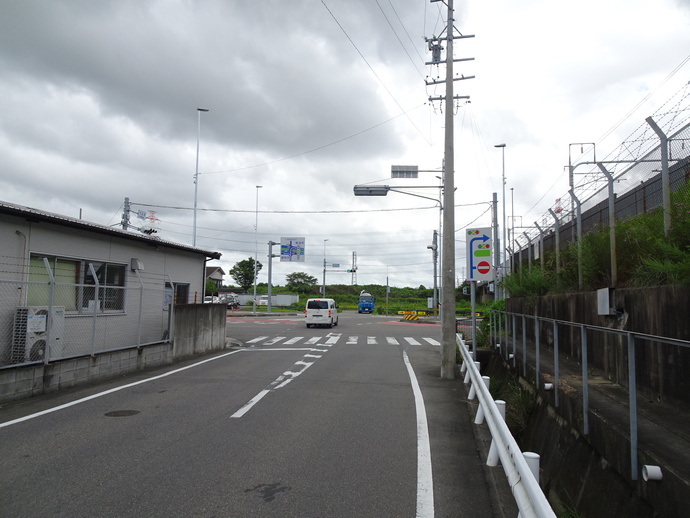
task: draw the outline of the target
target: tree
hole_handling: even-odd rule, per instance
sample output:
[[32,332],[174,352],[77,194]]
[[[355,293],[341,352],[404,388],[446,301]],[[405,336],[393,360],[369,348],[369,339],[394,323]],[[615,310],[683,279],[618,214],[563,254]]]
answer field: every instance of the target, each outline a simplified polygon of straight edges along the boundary
[[218,292],[218,288],[216,284],[213,280],[209,279],[207,279],[205,287],[205,291],[206,295],[217,295]]
[[[237,262],[229,272],[236,284],[242,288],[245,292],[248,291],[249,287],[253,286],[255,278],[254,275],[254,259],[250,257],[250,258]],[[256,273],[260,272],[262,268],[262,264],[257,261],[256,266]]]
[[286,275],[286,286],[300,293],[308,293],[312,287],[316,285],[318,281],[316,277],[311,276],[304,272],[295,272]]

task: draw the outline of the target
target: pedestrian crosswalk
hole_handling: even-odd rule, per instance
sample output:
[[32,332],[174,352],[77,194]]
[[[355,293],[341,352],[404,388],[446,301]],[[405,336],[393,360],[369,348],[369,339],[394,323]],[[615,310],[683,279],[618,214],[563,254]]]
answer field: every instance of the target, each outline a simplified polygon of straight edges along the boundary
[[362,336],[346,336],[336,333],[330,333],[320,336],[305,337],[301,336],[288,337],[284,336],[258,336],[245,342],[245,346],[256,347],[278,346],[283,347],[290,346],[299,347],[303,346],[326,345],[331,346],[336,344],[353,345],[363,344],[368,345],[403,345],[418,346],[425,345],[440,346],[440,342],[437,339],[429,337],[421,337]]

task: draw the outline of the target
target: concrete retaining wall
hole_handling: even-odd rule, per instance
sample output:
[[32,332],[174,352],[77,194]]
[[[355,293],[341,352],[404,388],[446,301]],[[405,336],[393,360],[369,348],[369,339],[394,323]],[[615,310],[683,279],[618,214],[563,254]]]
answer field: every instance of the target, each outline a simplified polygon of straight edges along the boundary
[[[558,295],[530,298],[511,298],[506,301],[507,311],[579,323],[606,327],[686,340],[690,340],[690,325],[687,314],[690,303],[690,288],[679,286],[665,286],[655,288],[614,290],[612,303],[618,312],[617,316],[601,316],[597,314],[597,292]],[[636,353],[638,390],[657,401],[690,403],[690,349],[644,341],[637,341]],[[591,365],[602,370],[607,378],[623,386],[627,386],[627,351],[625,337],[593,332],[589,339],[588,358]],[[559,350],[574,359],[580,360],[580,329],[563,325],[559,330]],[[551,324],[540,327],[541,344],[553,347],[553,330]],[[534,327],[530,322],[527,326],[527,338],[534,340]]]

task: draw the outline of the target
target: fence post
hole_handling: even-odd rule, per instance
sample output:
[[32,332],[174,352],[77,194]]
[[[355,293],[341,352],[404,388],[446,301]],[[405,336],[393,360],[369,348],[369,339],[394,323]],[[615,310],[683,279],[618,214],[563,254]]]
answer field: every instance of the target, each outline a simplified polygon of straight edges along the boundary
[[[478,406],[477,412],[475,417],[474,424],[481,425],[484,421],[484,417],[485,413],[481,402]],[[482,381],[488,390],[490,386],[490,378],[487,376],[482,376]]]
[[578,288],[581,292],[583,288],[582,256],[582,225],[581,204],[580,200],[576,197],[574,189],[572,187],[569,192],[576,205],[576,224],[577,246],[578,272]]
[[601,171],[606,177],[608,181],[608,201],[609,223],[610,240],[611,282],[612,287],[617,287],[617,258],[616,237],[615,233],[616,227],[615,202],[614,181],[613,175],[609,172],[602,163],[597,163],[597,165]]
[[46,343],[43,358],[43,363],[48,365],[51,355],[51,337],[53,329],[53,308],[55,285],[55,278],[51,267],[47,258],[43,256],[43,262],[49,277],[49,291],[48,314],[46,318],[46,337],[45,341]]
[[560,270],[560,223],[557,214],[552,210],[554,209],[549,208],[549,211],[555,221],[555,237],[556,259],[556,266],[557,284],[559,284]]
[[504,330],[505,338],[503,342],[504,346],[504,351],[502,351],[502,356],[504,356],[506,362],[507,362],[509,358],[508,345],[508,331],[509,327],[508,322],[508,313],[504,311]]
[[631,466],[631,479],[635,482],[638,478],[638,436],[636,394],[636,372],[635,349],[635,337],[632,333],[628,333],[628,368],[629,400],[630,438],[631,458],[630,456]]
[[583,385],[582,389],[583,393],[583,431],[584,435],[589,435],[589,418],[588,414],[589,398],[588,388],[587,343],[587,330],[585,325],[581,325],[581,345],[582,379]]
[[[172,298],[171,302],[169,306],[168,329],[168,339],[172,342],[174,338],[174,318],[175,296],[176,291],[175,286],[169,274],[165,274],[167,278],[172,290]],[[164,291],[165,289],[165,283],[164,285]]]
[[554,341],[554,403],[556,408],[560,407],[559,406],[559,341],[558,324],[556,320],[553,321]]
[[527,240],[527,245],[528,267],[528,271],[530,271],[531,273],[532,254],[532,244],[531,237],[526,233],[528,232],[523,232],[523,233]]
[[535,316],[535,386],[539,387],[540,382],[540,378],[539,374],[540,372],[540,336],[540,318]]
[[662,201],[663,209],[664,231],[665,236],[668,236],[671,226],[670,195],[670,181],[668,163],[668,138],[651,117],[645,119],[646,121],[658,135],[660,139],[661,165],[662,167],[661,173],[662,181]]
[[544,232],[540,225],[535,220],[535,226],[538,228],[540,236],[539,239],[539,248],[540,266],[543,271],[544,267]]
[[137,342],[138,347],[141,343],[141,331],[142,327],[143,305],[143,296],[144,286],[138,269],[134,269],[135,272],[140,284],[139,295],[139,303],[140,301],[138,319]]
[[[496,441],[492,438],[492,439],[487,457],[486,466],[494,467],[498,465],[500,461],[500,458],[496,444],[495,445]],[[506,408],[505,410],[506,403],[502,400],[496,400],[495,403],[499,412],[499,413],[505,422]]]
[[512,320],[513,334],[513,368],[515,368],[517,360],[515,358],[515,353],[516,349],[515,342],[517,333],[515,325],[515,313],[513,313],[511,320]]
[[522,342],[523,364],[523,376],[526,377],[527,371],[527,355],[526,351],[527,347],[526,338],[526,316],[522,314]]
[[100,284],[95,270],[92,263],[88,263],[89,272],[94,280],[95,285],[94,290],[94,311],[92,316],[93,320],[92,327],[92,356],[95,356],[96,348],[96,331],[97,315],[100,298],[99,299],[99,294]]

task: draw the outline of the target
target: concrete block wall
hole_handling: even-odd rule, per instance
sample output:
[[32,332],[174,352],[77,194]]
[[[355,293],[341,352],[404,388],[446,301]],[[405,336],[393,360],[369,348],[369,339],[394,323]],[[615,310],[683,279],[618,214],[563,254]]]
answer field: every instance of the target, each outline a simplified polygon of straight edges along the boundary
[[226,345],[225,333],[226,321],[226,307],[217,303],[175,306],[175,326],[172,342],[163,342],[87,356],[72,358],[46,364],[34,364],[0,369],[0,403],[57,391],[87,383],[110,379],[138,371],[167,365],[179,360],[224,349]]

